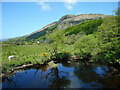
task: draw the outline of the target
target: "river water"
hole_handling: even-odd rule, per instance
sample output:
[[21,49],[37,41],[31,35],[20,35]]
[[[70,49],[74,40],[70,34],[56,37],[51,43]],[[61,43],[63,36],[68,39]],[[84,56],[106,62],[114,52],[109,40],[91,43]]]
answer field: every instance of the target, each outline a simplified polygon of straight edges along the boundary
[[32,68],[28,68],[23,70],[21,70],[15,73],[14,75],[4,78],[2,84],[2,88],[120,88],[120,70],[115,68],[109,67],[107,65],[103,64],[88,63],[82,62],[77,62],[73,61],[65,62],[54,63],[52,60],[51,62],[45,65],[40,66],[36,66]]

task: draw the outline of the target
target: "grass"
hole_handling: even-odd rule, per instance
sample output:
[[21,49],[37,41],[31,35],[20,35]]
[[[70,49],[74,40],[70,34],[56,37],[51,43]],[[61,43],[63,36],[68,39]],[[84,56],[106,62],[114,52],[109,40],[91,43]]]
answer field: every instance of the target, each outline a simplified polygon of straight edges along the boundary
[[[12,67],[21,65],[31,63],[35,64],[38,63],[34,60],[36,60],[40,63],[44,62],[43,61],[43,60],[40,59],[43,58],[41,55],[43,51],[45,51],[44,47],[46,46],[44,45],[22,45],[24,46],[20,45],[18,46],[16,45],[12,46],[14,45],[9,45],[11,46],[2,47],[2,70],[5,71],[11,69]],[[8,56],[10,56],[13,55],[15,56],[15,59],[10,61],[8,60]]]
[[[54,48],[57,47],[57,53],[61,53],[61,52],[63,53],[68,52],[72,52],[72,48],[69,48],[73,46],[64,45],[61,45],[57,46],[50,44],[45,44],[43,43],[39,45],[13,45],[3,46],[2,49],[2,72],[7,72],[5,71],[13,70],[11,69],[17,66],[21,66],[20,65],[32,63],[33,64],[37,64],[37,61],[40,65],[41,64],[48,60],[48,58],[49,60],[51,56],[51,52],[53,52]],[[13,55],[16,57],[14,59],[10,61],[8,60],[8,56],[10,56]],[[46,49],[47,47],[47,51]]]

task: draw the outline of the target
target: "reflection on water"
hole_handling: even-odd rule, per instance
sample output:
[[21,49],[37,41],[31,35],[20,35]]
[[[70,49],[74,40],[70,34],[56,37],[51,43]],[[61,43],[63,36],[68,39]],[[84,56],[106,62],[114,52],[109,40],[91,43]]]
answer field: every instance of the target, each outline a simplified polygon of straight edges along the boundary
[[3,80],[2,87],[5,88],[120,88],[119,84],[120,80],[119,74],[119,70],[114,68],[111,68],[105,65],[90,64],[81,62],[75,62],[67,63],[60,62],[62,63],[56,63],[56,65],[53,61],[45,65],[39,66],[35,66],[35,67],[20,71],[16,73],[15,74],[15,75],[8,77]]
[[101,76],[106,75],[108,70],[109,70],[107,66],[103,66],[101,67],[97,67],[94,69],[96,73],[100,75]]

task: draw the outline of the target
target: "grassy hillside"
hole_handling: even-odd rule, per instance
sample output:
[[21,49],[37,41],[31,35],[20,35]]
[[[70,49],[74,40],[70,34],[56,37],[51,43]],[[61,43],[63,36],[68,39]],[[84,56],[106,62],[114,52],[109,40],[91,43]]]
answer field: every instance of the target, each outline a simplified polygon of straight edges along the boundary
[[[109,16],[103,19],[89,20],[88,20],[80,23],[74,26],[68,26],[67,28],[63,29],[56,29],[54,30],[50,29],[50,31],[36,39],[36,37],[34,38],[35,40],[27,42],[27,44],[24,40],[24,44],[23,46],[21,45],[15,46],[8,44],[6,45],[5,43],[3,46],[3,56],[2,58],[3,70],[7,70],[8,66],[12,67],[23,64],[28,63],[41,63],[49,59],[54,59],[59,60],[61,59],[66,60],[71,56],[79,56],[76,58],[83,61],[94,62],[107,62],[113,64],[120,64],[120,40],[120,33],[118,32],[120,28],[119,21],[118,21],[120,18],[119,16]],[[15,55],[16,57],[14,61],[8,62],[8,61],[7,57],[11,55]],[[36,42],[39,41],[39,43]],[[12,53],[11,51],[12,49]]]
[[[22,45],[29,41],[30,41],[30,43],[34,41],[34,40],[39,38],[40,37],[44,36],[48,33],[49,33],[54,30],[59,29],[64,29],[69,26],[73,26],[79,24],[81,22],[83,22],[89,20],[101,19],[107,17],[105,16],[109,16],[110,15],[96,14],[81,14],[79,15],[66,15],[62,17],[57,21],[49,24],[38,30],[27,35],[21,37],[13,38],[6,41],[8,42],[2,42],[4,43],[8,43],[13,44]],[[85,29],[88,29],[86,28],[82,27]]]
[[73,48],[74,52],[73,50],[72,53],[80,55],[81,60],[82,59],[86,58],[98,60],[102,60],[107,61],[111,63],[120,63],[119,55],[120,51],[119,43],[119,35],[118,30],[119,32],[120,26],[118,24],[118,16],[109,16],[104,19],[92,20],[88,20],[77,25],[73,26],[71,26],[63,30],[57,30],[50,34],[47,34],[44,38],[44,40],[49,41],[49,43],[55,43],[63,45],[68,45],[72,46],[69,48]]

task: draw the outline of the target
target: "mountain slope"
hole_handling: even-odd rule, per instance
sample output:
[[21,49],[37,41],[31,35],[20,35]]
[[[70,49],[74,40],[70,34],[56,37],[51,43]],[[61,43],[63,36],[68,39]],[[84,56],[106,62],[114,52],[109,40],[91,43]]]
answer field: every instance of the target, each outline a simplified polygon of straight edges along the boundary
[[46,31],[51,31],[55,29],[65,29],[66,27],[76,25],[80,23],[81,22],[88,20],[100,19],[105,17],[108,15],[98,14],[82,14],[78,15],[66,15],[60,18],[59,21],[51,23],[52,24],[47,25],[39,30],[30,34],[25,36],[27,40],[30,39],[36,39],[40,37],[40,36],[44,36],[46,33]]
[[51,31],[56,28],[57,22],[54,22],[52,23],[48,25],[47,25],[39,30],[25,36],[27,40],[32,39],[36,39],[41,36],[44,36],[46,33],[46,31]]
[[101,19],[107,16],[108,15],[98,14],[82,14],[78,15],[74,16],[76,15],[68,15],[64,16],[58,21],[58,25],[57,28],[61,29],[65,29],[67,26],[72,25],[70,26],[75,25],[76,25],[80,23],[81,22],[88,20],[90,20],[94,19],[92,20],[97,19]]
[[[40,29],[34,32],[29,34],[22,37],[17,38],[13,39],[19,41],[20,40],[27,41],[37,39],[42,36],[43,36],[48,32],[50,32],[56,29],[65,29],[66,27],[76,25],[80,23],[81,22],[85,22],[83,21],[90,20],[101,19],[109,15],[97,14],[82,14],[78,15],[66,15],[62,17],[57,21],[47,25]],[[11,42],[13,40],[12,38]]]

